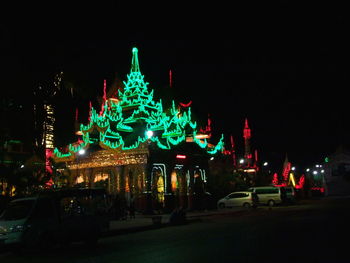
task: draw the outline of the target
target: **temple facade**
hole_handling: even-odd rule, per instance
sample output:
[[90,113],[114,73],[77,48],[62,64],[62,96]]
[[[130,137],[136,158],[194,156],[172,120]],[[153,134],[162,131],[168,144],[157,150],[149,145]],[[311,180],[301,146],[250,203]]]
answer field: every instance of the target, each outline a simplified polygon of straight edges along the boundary
[[215,145],[209,142],[211,134],[199,128],[196,122],[192,120],[190,107],[182,107],[173,101],[171,107],[165,108],[161,99],[154,100],[154,90],[149,90],[148,85],[140,71],[137,48],[132,48],[132,56],[131,69],[124,84],[123,89],[118,91],[118,96],[108,98],[105,94],[100,111],[91,108],[87,124],[80,124],[78,141],[61,148],[55,148],[53,152],[53,160],[58,168],[54,182],[55,187],[73,186],[88,187],[105,187],[111,195],[117,195],[125,199],[127,203],[134,202],[136,209],[140,211],[171,210],[178,205],[190,209],[200,208],[204,197],[208,172],[208,160],[213,156],[222,153],[224,148],[223,135]]

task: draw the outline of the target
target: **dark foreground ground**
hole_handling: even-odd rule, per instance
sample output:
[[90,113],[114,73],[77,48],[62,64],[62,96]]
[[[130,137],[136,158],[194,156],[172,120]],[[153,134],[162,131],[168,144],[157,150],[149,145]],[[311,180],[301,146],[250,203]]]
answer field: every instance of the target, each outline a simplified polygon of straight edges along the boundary
[[21,255],[16,255],[6,252],[0,254],[0,263],[21,262],[75,262],[145,262],[215,262],[293,262],[297,263],[304,262],[312,263],[319,262],[350,262],[350,246],[348,241],[350,236],[350,198],[329,198],[317,200],[309,200],[294,206],[275,207],[271,211],[268,207],[263,207],[256,210],[236,211],[229,211],[193,218],[186,225],[176,226],[165,226],[155,229],[112,236],[101,239],[98,246],[94,249],[88,249],[80,244],[74,244],[68,249],[57,248],[47,251],[26,251]]

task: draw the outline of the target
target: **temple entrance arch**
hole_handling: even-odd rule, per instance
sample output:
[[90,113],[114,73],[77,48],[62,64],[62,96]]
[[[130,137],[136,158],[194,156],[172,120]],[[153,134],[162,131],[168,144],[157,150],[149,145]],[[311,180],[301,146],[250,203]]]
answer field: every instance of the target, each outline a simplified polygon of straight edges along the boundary
[[194,170],[193,185],[193,203],[194,209],[199,210],[200,210],[204,209],[205,205],[206,184],[206,181],[205,170],[197,168]]
[[153,164],[153,166],[151,172],[151,185],[150,183],[152,196],[154,201],[152,206],[157,210],[163,209],[165,205],[165,195],[167,191],[166,168],[164,164]]
[[[136,165],[127,165],[123,167],[123,173],[122,171],[124,181],[121,188],[121,192],[124,192],[126,200],[128,205],[132,202],[133,202],[135,206],[135,203],[138,203],[142,201],[138,199],[140,199],[142,194],[145,190],[145,176],[146,174],[144,165],[138,165],[134,164]],[[137,208],[140,204],[136,204]]]
[[176,207],[180,207],[187,208],[188,206],[188,200],[187,194],[188,196],[189,182],[189,177],[188,170],[182,165],[180,165],[176,164],[171,174],[172,187],[172,191],[174,195],[174,206]]

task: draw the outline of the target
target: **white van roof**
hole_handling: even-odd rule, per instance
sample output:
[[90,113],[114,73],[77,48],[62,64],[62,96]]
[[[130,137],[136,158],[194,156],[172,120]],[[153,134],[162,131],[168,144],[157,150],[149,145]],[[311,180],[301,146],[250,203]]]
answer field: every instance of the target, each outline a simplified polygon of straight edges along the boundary
[[272,186],[258,186],[256,187],[251,187],[249,188],[250,190],[255,189],[273,189],[278,188],[280,187]]
[[275,186],[257,186],[255,187],[250,187],[253,188],[279,188]]

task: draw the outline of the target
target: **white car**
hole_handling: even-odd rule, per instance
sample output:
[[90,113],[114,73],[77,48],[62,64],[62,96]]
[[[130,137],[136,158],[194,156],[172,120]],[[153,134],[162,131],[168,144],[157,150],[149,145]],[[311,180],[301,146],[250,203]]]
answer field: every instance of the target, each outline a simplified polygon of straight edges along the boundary
[[245,207],[247,208],[252,207],[256,207],[258,202],[257,196],[255,193],[247,191],[242,191],[238,192],[235,192],[231,193],[218,201],[217,204],[218,208],[221,209],[228,207]]

